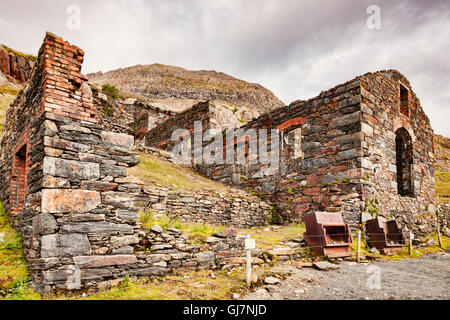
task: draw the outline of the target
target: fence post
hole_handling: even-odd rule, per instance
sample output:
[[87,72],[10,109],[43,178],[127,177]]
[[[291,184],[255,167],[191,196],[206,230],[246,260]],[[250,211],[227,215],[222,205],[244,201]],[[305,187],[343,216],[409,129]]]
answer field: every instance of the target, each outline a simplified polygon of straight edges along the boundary
[[410,231],[409,242],[409,255],[412,255],[412,245],[413,235],[412,231]]
[[254,249],[255,249],[255,240],[250,238],[250,234],[247,234],[245,241],[246,257],[246,280],[247,286],[250,286],[251,284],[251,272],[252,274],[251,265],[251,250]]
[[438,237],[439,247],[442,248],[443,248],[441,235],[440,230],[440,224],[438,219],[437,228]]
[[361,229],[358,229],[357,247],[357,262],[359,265],[360,261],[360,257],[361,249],[360,251],[361,241]]

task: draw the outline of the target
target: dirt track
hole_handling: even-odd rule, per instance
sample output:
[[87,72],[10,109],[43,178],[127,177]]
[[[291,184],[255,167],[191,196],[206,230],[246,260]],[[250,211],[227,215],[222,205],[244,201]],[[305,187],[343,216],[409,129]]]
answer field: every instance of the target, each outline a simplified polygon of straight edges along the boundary
[[[431,299],[450,300],[450,253],[442,253],[415,259],[405,259],[401,261],[380,262],[360,265],[349,262],[342,263],[339,270],[321,271],[310,268],[297,269],[291,266],[277,266],[274,271],[289,271],[293,274],[280,284],[266,287],[267,289],[261,288],[243,298],[260,300],[271,299],[307,300],[316,299],[332,300],[339,299],[365,299],[369,300],[382,299]],[[380,275],[379,287],[377,290],[377,274]],[[374,288],[371,290],[368,283]]]

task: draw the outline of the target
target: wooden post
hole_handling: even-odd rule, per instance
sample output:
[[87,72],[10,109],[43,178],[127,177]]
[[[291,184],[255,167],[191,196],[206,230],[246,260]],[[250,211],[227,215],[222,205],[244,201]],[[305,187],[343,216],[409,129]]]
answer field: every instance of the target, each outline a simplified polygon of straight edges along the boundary
[[441,235],[440,230],[440,224],[438,220],[437,227],[437,231],[438,237],[439,247],[442,248],[443,248],[442,243]]
[[250,234],[247,234],[245,243],[246,255],[246,280],[247,286],[250,286],[251,284],[251,271],[252,273],[251,266],[251,249],[254,249],[254,240],[252,239],[250,239]]
[[409,242],[409,255],[412,255],[412,245],[413,235],[412,231],[410,231]]
[[359,265],[360,261],[360,257],[361,249],[360,251],[361,239],[361,231],[359,228],[358,230],[357,247],[357,262]]

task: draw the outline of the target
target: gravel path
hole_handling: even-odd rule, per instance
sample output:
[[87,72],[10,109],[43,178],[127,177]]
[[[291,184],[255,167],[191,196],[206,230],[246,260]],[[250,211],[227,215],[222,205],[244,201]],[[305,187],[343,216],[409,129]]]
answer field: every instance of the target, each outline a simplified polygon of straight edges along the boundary
[[418,259],[406,259],[399,261],[380,262],[369,264],[358,265],[353,262],[343,262],[338,270],[321,271],[310,268],[298,268],[287,265],[274,267],[273,271],[292,272],[291,276],[277,285],[269,285],[245,296],[243,299],[248,300],[254,299],[259,300],[273,299],[278,300],[290,299],[310,300],[363,299],[369,300],[382,299],[431,299],[450,300],[450,253],[445,253],[426,256]]

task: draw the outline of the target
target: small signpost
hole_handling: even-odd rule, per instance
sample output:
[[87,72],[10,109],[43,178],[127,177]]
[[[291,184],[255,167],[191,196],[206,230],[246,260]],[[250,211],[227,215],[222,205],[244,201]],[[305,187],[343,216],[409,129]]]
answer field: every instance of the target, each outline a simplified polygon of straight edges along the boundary
[[442,240],[440,230],[440,224],[438,219],[437,230],[438,237],[439,247],[442,248],[443,248],[442,244]]
[[413,235],[412,231],[410,231],[409,244],[409,255],[412,255],[412,240],[414,239],[414,235]]
[[359,265],[360,261],[360,256],[361,250],[360,252],[361,240],[361,229],[358,229],[357,247],[357,262]]
[[246,259],[246,280],[247,286],[250,286],[251,282],[251,250],[255,249],[256,248],[255,243],[255,239],[251,239],[250,236],[250,234],[247,234],[245,241]]

